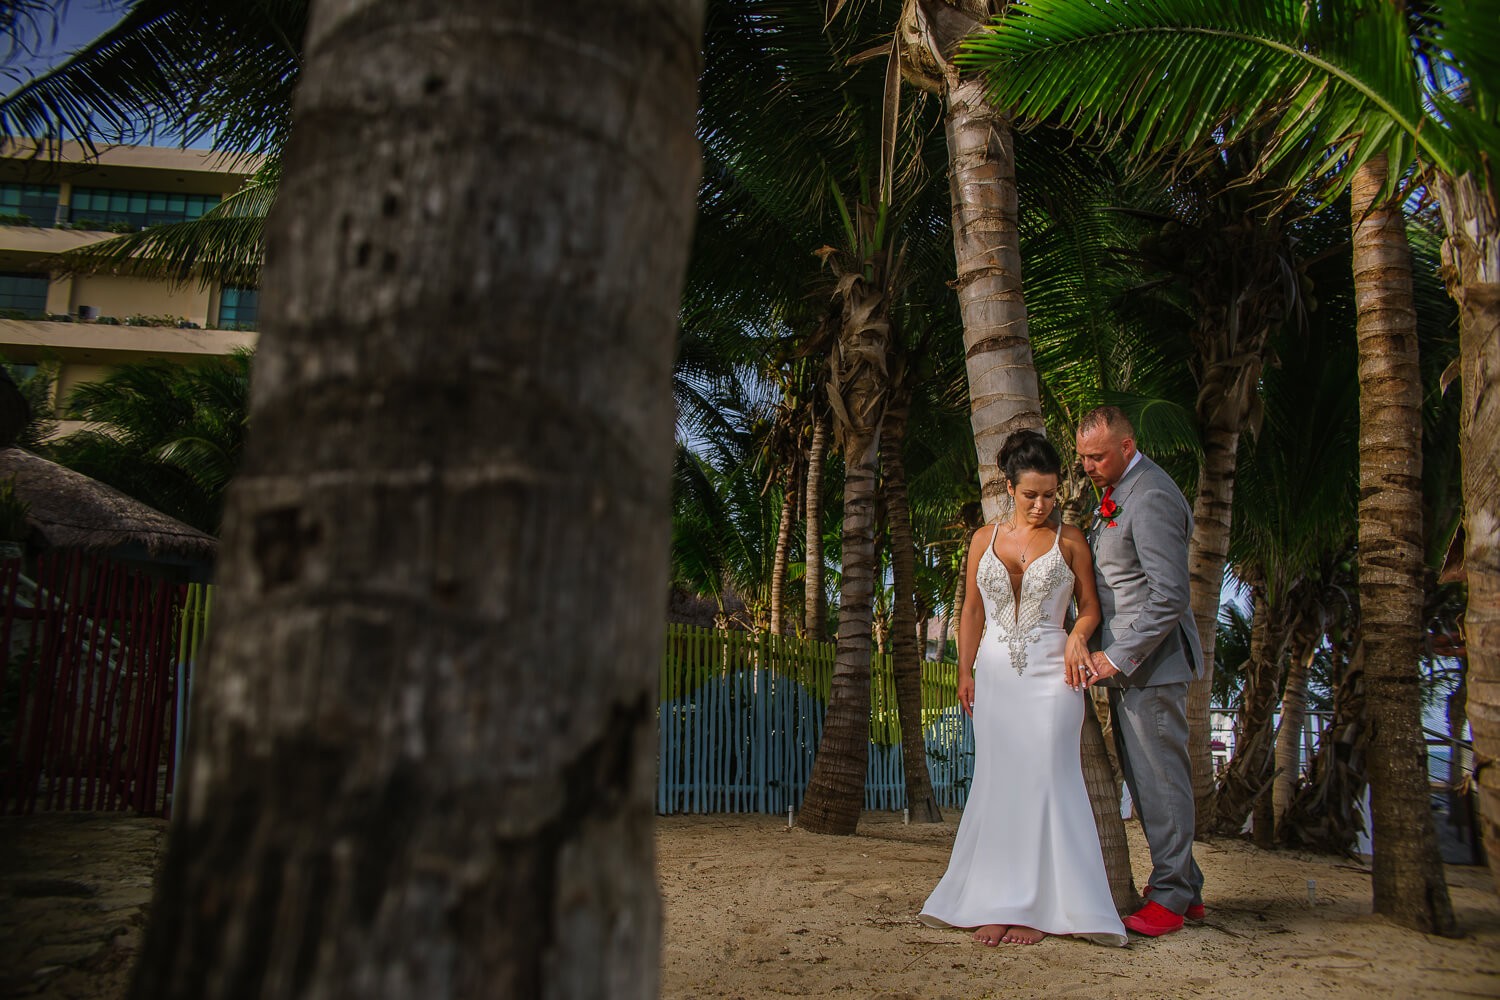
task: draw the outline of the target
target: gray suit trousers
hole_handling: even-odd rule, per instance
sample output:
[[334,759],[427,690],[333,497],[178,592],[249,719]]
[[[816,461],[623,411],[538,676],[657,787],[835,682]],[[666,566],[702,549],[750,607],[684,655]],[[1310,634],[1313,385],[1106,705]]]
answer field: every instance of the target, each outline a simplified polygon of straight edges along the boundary
[[1114,718],[1115,738],[1124,775],[1152,856],[1151,900],[1180,915],[1191,904],[1202,903],[1203,876],[1191,853],[1196,819],[1187,743],[1188,725],[1186,709],[1188,686],[1187,682],[1145,687],[1110,688],[1110,700]]

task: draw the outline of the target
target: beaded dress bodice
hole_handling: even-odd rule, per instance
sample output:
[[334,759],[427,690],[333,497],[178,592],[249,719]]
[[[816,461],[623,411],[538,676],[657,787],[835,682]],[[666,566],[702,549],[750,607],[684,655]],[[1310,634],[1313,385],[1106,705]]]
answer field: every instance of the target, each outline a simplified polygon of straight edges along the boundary
[[1060,548],[1061,526],[1050,549],[1026,567],[1021,575],[1019,598],[1012,587],[1009,572],[994,551],[994,541],[998,531],[998,524],[976,571],[976,580],[984,606],[987,625],[986,638],[992,637],[1008,647],[1011,664],[1018,674],[1024,674],[1027,663],[1027,646],[1038,641],[1045,629],[1062,629],[1067,609],[1072,597],[1074,576]]

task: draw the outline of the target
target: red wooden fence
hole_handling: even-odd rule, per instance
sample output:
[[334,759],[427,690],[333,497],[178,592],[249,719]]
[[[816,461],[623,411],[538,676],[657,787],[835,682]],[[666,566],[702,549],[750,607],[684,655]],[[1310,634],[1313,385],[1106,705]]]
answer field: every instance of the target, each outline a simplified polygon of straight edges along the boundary
[[133,810],[146,815],[165,815],[174,776],[177,717],[174,706],[180,628],[186,585],[170,582],[129,564],[74,551],[46,553],[24,568],[20,559],[0,560],[0,651],[5,653],[5,670],[0,676],[0,811],[18,814],[52,810]]

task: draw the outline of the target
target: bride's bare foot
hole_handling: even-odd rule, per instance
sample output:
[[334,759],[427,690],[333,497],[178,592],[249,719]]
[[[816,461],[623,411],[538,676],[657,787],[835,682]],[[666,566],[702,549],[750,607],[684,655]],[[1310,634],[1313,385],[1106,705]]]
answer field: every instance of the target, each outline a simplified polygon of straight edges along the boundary
[[1043,932],[1021,925],[1013,925],[1008,928],[1001,939],[1006,943],[1034,945],[1040,943],[1046,936]]
[[991,947],[997,946],[1010,928],[1004,925],[986,925],[976,929],[973,936],[977,942]]

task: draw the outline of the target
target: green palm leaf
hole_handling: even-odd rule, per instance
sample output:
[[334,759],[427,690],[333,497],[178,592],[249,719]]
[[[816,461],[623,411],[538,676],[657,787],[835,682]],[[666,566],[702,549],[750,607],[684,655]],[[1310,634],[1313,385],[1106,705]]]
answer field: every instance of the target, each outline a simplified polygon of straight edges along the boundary
[[[1418,159],[1454,176],[1479,165],[1481,151],[1497,149],[1493,130],[1467,119],[1463,136],[1454,130],[1455,117],[1438,117],[1413,65],[1410,29],[1399,5],[1378,0],[1310,6],[1298,0],[1250,0],[1229,5],[1210,0],[1127,0],[1108,4],[1067,0],[1033,0],[1011,6],[1004,17],[967,44],[964,61],[987,72],[994,99],[1031,120],[1059,119],[1106,141],[1126,141],[1133,157],[1233,142],[1254,132],[1263,141],[1260,169],[1284,171],[1289,188],[1322,181],[1331,198],[1364,162],[1384,151],[1398,168],[1391,172],[1393,187],[1408,164]],[[1440,6],[1449,19],[1460,3]],[[1481,37],[1494,35],[1493,14]],[[1472,65],[1487,74],[1492,70],[1482,59]]]
[[0,134],[23,137],[54,135],[91,145],[97,139],[117,143],[141,141],[160,131],[179,134],[185,146],[210,136],[217,150],[277,153],[283,146],[290,121],[291,101],[301,60],[301,46],[307,18],[308,0],[135,0],[114,27],[56,67],[28,81],[0,100]]
[[195,278],[202,287],[216,282],[234,285],[257,285],[264,254],[264,224],[276,196],[279,177],[279,158],[268,159],[246,185],[194,220],[153,227],[94,243],[51,259],[48,264],[55,275],[107,272],[123,272],[149,279],[183,283]]

